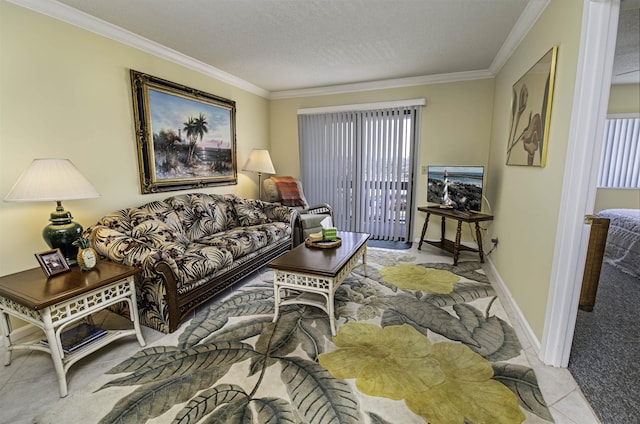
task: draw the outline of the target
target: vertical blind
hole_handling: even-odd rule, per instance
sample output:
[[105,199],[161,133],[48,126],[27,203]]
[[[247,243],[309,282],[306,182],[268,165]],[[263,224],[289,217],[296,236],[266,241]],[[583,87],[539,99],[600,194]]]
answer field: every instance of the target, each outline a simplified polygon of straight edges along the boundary
[[605,125],[604,140],[598,179],[598,187],[607,188],[640,188],[640,118],[607,119]]
[[312,203],[326,202],[333,206],[335,226],[342,230],[369,233],[372,239],[398,241],[409,240],[411,202],[413,190],[412,186],[415,151],[417,147],[421,106],[403,106],[394,108],[299,115],[300,159],[305,193]]

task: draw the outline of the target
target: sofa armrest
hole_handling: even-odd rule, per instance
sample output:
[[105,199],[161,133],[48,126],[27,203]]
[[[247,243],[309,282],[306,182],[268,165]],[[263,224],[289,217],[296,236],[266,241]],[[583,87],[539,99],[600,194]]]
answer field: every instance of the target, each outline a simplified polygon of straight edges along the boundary
[[92,246],[98,254],[111,261],[143,269],[143,277],[148,277],[150,273],[154,273],[156,264],[161,261],[166,261],[171,267],[173,272],[177,272],[178,268],[174,260],[165,252],[157,248],[135,239],[123,233],[105,226],[98,225],[88,229],[85,233],[90,240]]
[[312,214],[329,214],[332,218],[333,216],[333,212],[331,206],[325,203],[324,203],[316,205],[312,206],[311,206],[304,211],[303,213]]
[[284,205],[277,203],[261,202],[263,211],[267,217],[270,222],[278,222],[293,223],[295,220],[297,212],[296,210]]

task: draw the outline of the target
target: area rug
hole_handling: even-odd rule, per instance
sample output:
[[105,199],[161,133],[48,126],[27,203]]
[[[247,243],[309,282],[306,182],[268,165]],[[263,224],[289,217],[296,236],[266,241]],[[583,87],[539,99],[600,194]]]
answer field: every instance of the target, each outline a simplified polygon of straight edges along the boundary
[[166,336],[110,370],[83,390],[59,401],[50,411],[35,419],[36,423],[225,423],[291,424],[356,423],[385,424],[438,423],[475,424],[548,423],[553,421],[524,352],[500,302],[478,262],[461,262],[455,267],[444,262],[428,262],[434,258],[414,249],[403,251],[369,248],[366,255],[367,267],[357,267],[336,292],[337,335],[332,338],[327,314],[315,307],[300,305],[284,307],[277,322],[272,322],[274,312],[272,274],[267,268],[232,292],[206,306],[176,332]]

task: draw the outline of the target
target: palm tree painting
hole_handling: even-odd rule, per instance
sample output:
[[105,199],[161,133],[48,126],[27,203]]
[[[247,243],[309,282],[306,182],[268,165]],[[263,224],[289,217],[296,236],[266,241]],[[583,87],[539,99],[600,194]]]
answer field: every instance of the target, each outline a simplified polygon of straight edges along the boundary
[[546,163],[546,154],[548,142],[551,107],[555,75],[555,68],[558,46],[554,46],[528,71],[513,86],[511,117],[511,123],[507,148],[507,165],[519,165],[544,167]]
[[147,193],[204,187],[214,185],[228,185],[237,183],[237,173],[235,149],[235,102],[131,70],[131,73],[139,160],[142,192]]

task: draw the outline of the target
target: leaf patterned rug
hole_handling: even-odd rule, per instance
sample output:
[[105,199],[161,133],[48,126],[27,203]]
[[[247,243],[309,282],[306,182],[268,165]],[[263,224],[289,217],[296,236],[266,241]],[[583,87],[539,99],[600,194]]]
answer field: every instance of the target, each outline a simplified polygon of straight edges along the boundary
[[337,336],[331,337],[328,316],[316,308],[304,305],[283,307],[277,323],[271,322],[274,314],[272,272],[265,268],[226,296],[216,299],[179,329],[121,363],[84,390],[58,402],[56,406],[34,422],[41,423],[81,422],[118,423],[194,423],[281,424],[366,423],[377,424],[444,423],[467,424],[548,423],[553,421],[522,348],[500,302],[478,262],[460,262],[457,267],[432,260],[436,257],[414,249],[403,251],[368,248],[366,276],[363,267],[357,267],[336,292]]

